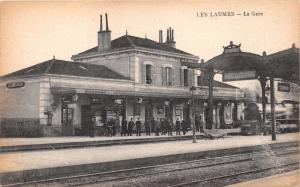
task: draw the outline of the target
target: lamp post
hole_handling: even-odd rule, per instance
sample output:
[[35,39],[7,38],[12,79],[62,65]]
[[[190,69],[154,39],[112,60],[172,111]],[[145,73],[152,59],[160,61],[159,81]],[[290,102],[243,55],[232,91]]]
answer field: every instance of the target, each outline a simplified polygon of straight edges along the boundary
[[276,121],[275,112],[275,102],[274,87],[274,78],[272,75],[270,78],[270,88],[271,94],[270,92],[271,96],[270,94],[271,99],[270,97],[271,103],[271,123],[272,129],[271,127],[272,131],[272,141],[275,141],[276,139],[276,132],[275,127],[276,129],[275,125]]
[[192,115],[192,125],[193,139],[193,143],[196,143],[196,139],[195,126],[195,102],[194,100],[196,88],[195,88],[193,85],[190,89],[192,96],[192,112],[193,110]]
[[275,123],[276,125],[275,109],[275,103],[274,86],[274,78],[272,77],[270,77],[270,87],[268,84],[266,87],[266,94],[269,95],[270,95],[271,105],[271,127],[272,141],[275,141],[276,139],[276,130]]

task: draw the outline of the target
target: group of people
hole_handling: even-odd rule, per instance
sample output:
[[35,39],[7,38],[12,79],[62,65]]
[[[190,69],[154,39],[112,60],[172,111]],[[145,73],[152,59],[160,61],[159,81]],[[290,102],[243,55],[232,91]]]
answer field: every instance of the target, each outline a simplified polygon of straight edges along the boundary
[[[184,136],[185,135],[191,125],[190,120],[183,120],[181,121],[178,117],[175,122],[175,123],[169,118],[157,118],[157,120],[156,121],[153,117],[151,120],[146,120],[144,126],[145,124],[145,131],[147,136],[151,136],[151,132],[156,134],[155,135],[157,136],[162,135],[166,135],[173,136],[173,131],[176,131],[176,135],[181,135],[181,132]],[[142,124],[142,123],[139,117],[134,123],[133,118],[131,118],[130,121],[122,120],[121,125],[121,136],[132,136],[133,132],[135,131],[136,136],[141,136]],[[107,136],[111,137],[116,135],[117,131],[117,120],[112,118],[109,118],[105,124],[104,123],[106,137]],[[201,119],[201,116],[197,116],[199,117],[196,117],[195,122],[196,132],[203,132],[203,127]],[[91,135],[89,136],[94,136],[95,132],[94,128],[91,128]]]
[[[153,117],[151,120],[146,120],[145,123],[145,131],[147,136],[151,136],[151,132],[154,132],[156,136],[163,135],[167,135],[172,136],[173,134],[173,130],[177,131],[176,132],[176,135],[181,135],[181,130],[183,135],[185,135],[188,130],[189,127],[191,126],[189,121],[184,120],[180,121],[178,117],[174,124],[171,119],[167,118],[157,118],[157,120],[156,121]],[[132,136],[134,129],[136,133],[136,136],[141,136],[141,129],[142,123],[140,119],[139,118],[134,122],[132,117],[129,121],[123,120],[121,124],[121,136]],[[197,132],[201,132],[203,130],[203,126],[201,120],[201,118],[196,118],[195,122],[196,126],[196,130]]]

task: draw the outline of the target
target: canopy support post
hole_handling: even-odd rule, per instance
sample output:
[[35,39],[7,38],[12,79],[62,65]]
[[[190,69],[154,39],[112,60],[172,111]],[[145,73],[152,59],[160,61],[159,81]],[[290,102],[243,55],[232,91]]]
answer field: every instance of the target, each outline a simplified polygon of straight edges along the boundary
[[266,120],[266,81],[267,81],[265,76],[261,76],[259,79],[261,85],[262,91],[262,108],[263,118],[261,126],[261,130],[264,131],[264,128]]
[[270,77],[270,81],[271,95],[271,118],[272,134],[272,140],[275,141],[276,139],[276,135],[275,122],[276,124],[275,115],[275,101],[274,86],[274,77],[272,77],[274,76]]
[[212,129],[213,121],[213,82],[215,73],[213,68],[211,66],[206,73],[207,73],[208,81],[209,81],[209,85],[208,102],[208,121],[207,119],[208,124],[206,124],[206,128],[208,129]]

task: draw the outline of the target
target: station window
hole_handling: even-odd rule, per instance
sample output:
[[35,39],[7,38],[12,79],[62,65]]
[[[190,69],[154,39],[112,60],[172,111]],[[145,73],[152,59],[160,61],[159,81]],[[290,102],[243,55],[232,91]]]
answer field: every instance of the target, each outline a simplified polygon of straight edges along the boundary
[[146,78],[145,76],[146,80],[146,84],[152,84],[152,65],[147,64],[146,67]]
[[186,88],[188,85],[188,69],[184,69],[183,72],[183,83]]
[[171,86],[172,84],[172,68],[170,67],[166,67],[166,84],[167,86]]
[[201,83],[202,85],[201,77],[202,76],[197,76],[197,86],[202,86]]

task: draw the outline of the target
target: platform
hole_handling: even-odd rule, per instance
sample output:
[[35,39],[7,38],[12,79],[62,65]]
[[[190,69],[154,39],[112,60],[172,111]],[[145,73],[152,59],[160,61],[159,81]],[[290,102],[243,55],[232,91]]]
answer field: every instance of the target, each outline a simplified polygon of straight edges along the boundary
[[[30,138],[0,138],[0,153],[9,152],[23,151],[44,150],[63,149],[72,148],[95,147],[118,145],[138,144],[147,143],[164,142],[171,141],[188,140],[192,139],[192,132],[190,131],[185,134],[187,135],[176,136],[174,131],[172,136],[165,135],[155,136],[153,132],[151,136],[146,136],[143,132],[141,136],[119,136],[121,135],[110,137],[98,137],[100,136],[92,137],[73,136],[71,137],[52,137]],[[237,128],[238,129],[222,129],[223,132],[228,133],[239,133],[241,129]],[[197,139],[201,139],[206,138],[203,133],[197,133]]]
[[277,137],[277,141],[272,141],[270,136],[233,136],[222,139],[211,140],[207,139],[198,140],[197,143],[192,143],[192,140],[163,142],[155,143],[127,145],[120,145],[100,147],[93,147],[69,149],[34,151],[23,152],[1,153],[0,156],[0,177],[3,178],[8,173],[14,174],[14,178],[23,177],[29,175],[41,175],[41,173],[54,174],[75,171],[83,171],[86,169],[89,171],[96,168],[113,169],[120,166],[124,167],[128,164],[150,163],[159,162],[161,160],[166,160],[178,161],[184,155],[197,158],[206,156],[230,154],[234,152],[239,153],[239,151],[248,149],[251,151],[255,149],[264,150],[270,150],[269,144],[299,141],[299,133],[293,133],[289,134],[279,134]]

